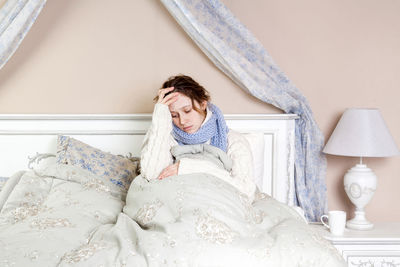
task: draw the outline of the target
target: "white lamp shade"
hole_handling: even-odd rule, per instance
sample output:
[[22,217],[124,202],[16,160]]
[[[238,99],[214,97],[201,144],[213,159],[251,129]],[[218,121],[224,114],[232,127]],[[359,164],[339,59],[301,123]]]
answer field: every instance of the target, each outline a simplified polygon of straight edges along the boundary
[[336,127],[324,148],[323,153],[346,156],[367,157],[386,157],[398,155],[400,154],[400,152],[391,135],[378,109],[362,109],[352,108],[346,110],[343,114]]

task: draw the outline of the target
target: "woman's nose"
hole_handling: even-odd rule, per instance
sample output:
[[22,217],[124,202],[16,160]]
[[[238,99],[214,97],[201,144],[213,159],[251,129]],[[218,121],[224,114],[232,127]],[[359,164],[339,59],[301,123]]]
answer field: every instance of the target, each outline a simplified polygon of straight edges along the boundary
[[185,125],[187,121],[187,120],[186,116],[180,116],[180,123],[181,125]]

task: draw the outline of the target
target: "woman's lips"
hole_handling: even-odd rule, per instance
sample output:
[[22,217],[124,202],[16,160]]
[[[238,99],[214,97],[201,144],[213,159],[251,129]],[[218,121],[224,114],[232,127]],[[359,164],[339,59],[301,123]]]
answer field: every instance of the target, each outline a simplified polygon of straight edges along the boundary
[[184,127],[183,130],[187,132],[189,130],[193,127],[191,126],[187,126],[189,127]]

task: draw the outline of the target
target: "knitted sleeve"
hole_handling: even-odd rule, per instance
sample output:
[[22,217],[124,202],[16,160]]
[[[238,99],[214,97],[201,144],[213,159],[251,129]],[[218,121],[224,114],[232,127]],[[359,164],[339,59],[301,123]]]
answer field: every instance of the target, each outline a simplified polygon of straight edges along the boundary
[[232,178],[237,186],[241,188],[241,191],[245,193],[249,196],[253,196],[256,189],[253,174],[253,162],[252,153],[250,149],[250,145],[243,135],[230,129],[228,133],[228,148],[227,155],[232,159],[233,163],[231,174]]
[[141,151],[141,175],[148,180],[157,179],[162,170],[173,163],[172,154],[171,156],[170,149],[175,144],[171,134],[172,128],[172,119],[167,105],[159,103],[157,103],[154,108],[151,125],[146,134],[144,140]]

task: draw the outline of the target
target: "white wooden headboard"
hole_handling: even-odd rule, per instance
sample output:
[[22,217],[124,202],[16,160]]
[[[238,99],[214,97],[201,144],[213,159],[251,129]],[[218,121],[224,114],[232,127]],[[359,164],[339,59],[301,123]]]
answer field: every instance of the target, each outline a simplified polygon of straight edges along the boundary
[[[131,153],[135,156],[139,156],[143,138],[151,122],[151,114],[101,114],[69,115],[59,114],[53,115],[45,114],[41,115],[9,114],[2,114],[0,118],[0,177],[7,177],[22,169],[27,169],[28,157],[33,156],[37,153],[55,153],[57,135],[69,135],[88,144],[114,154],[125,155]],[[262,180],[258,184],[259,188],[280,201],[292,205],[294,200],[294,131],[296,115],[290,114],[233,114],[224,116],[229,128],[244,133],[262,132],[264,136],[264,161],[262,173]]]

